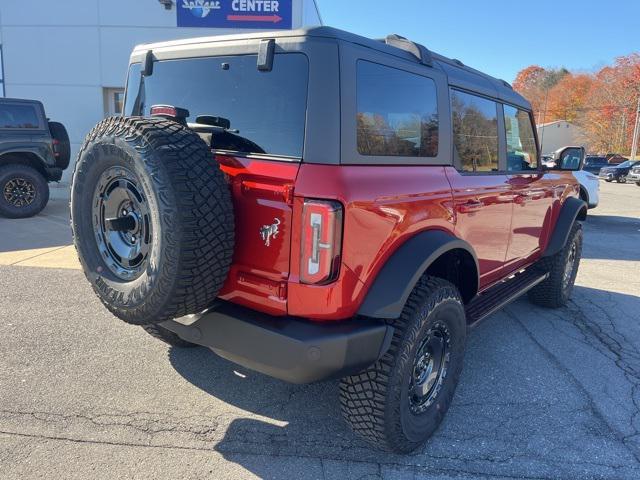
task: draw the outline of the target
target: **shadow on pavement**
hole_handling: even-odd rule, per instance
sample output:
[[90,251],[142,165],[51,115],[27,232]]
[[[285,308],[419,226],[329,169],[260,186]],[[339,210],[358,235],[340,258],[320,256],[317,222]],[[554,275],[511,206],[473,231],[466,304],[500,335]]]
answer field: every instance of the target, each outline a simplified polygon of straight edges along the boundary
[[43,211],[34,217],[23,219],[11,219],[0,217],[0,253],[41,249],[71,245],[72,241],[69,219],[68,200],[64,198],[52,198]]
[[640,261],[640,251],[638,247],[640,240],[640,218],[620,216],[589,214],[584,224],[585,234],[588,238],[589,242],[584,245],[582,257],[589,259],[616,260],[625,260]]
[[[237,463],[262,478],[275,479],[291,479],[291,472],[274,469],[274,462],[263,457],[305,457],[316,463],[318,458],[359,463],[367,462],[441,473],[463,472],[481,475],[553,477],[588,472],[605,475],[634,462],[628,449],[618,441],[619,437],[593,408],[592,399],[561,364],[566,360],[553,358],[525,327],[529,322],[557,337],[556,323],[568,324],[566,328],[576,328],[568,308],[552,311],[535,307],[521,299],[505,312],[493,315],[470,333],[464,372],[452,406],[439,430],[422,450],[406,457],[376,451],[355,437],[342,421],[338,399],[338,381],[309,385],[291,385],[239,367],[204,349],[169,349],[169,359],[176,371],[196,387],[240,410],[229,414],[232,418],[221,441],[213,446],[228,460]],[[640,309],[640,297],[577,287],[574,299],[590,298],[594,301]],[[590,464],[593,457],[598,457],[599,465]]]

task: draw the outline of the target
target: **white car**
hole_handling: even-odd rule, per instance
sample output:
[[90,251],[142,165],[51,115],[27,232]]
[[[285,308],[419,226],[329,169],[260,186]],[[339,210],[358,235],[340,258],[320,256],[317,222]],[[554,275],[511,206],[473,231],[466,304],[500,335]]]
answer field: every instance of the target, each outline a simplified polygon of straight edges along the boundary
[[586,202],[589,209],[597,207],[599,200],[599,181],[597,176],[589,172],[582,170],[574,171],[573,174],[580,184],[580,198]]

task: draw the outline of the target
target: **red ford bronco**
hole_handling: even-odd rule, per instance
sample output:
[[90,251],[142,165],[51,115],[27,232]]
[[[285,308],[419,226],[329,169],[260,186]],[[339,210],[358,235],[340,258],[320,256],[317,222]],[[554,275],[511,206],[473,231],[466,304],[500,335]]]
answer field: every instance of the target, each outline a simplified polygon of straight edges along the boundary
[[139,46],[132,53],[126,92],[125,116],[105,119],[92,130],[81,149],[74,174],[71,205],[74,240],[86,275],[102,302],[114,315],[175,346],[203,345],[239,365],[291,382],[302,383],[341,378],[340,397],[344,417],[356,433],[382,449],[406,453],[418,447],[436,430],[450,404],[461,372],[468,327],[526,292],[534,303],[548,307],[564,306],[571,293],[580,259],[585,205],[578,197],[578,185],[569,170],[578,169],[585,152],[572,146],[559,153],[553,170],[542,167],[530,104],[509,85],[396,35],[376,41],[326,27],[305,30],[194,39]]

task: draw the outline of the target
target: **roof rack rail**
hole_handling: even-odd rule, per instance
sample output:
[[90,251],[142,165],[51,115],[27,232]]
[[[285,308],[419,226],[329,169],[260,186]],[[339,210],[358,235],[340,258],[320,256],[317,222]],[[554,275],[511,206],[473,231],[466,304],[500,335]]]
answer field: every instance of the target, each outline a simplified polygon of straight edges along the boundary
[[499,79],[499,81],[501,81],[504,86],[508,88],[513,90],[513,86],[508,82],[503,79]]
[[433,66],[433,59],[430,51],[422,45],[396,34],[390,34],[382,41],[386,44],[408,52],[414,56],[424,65]]

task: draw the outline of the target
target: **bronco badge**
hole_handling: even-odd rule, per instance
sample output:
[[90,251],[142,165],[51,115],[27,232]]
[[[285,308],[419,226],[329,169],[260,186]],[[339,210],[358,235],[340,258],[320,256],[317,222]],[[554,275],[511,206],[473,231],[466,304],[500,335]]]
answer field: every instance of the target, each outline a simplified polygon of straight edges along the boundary
[[270,225],[263,225],[260,230],[261,239],[265,242],[265,246],[269,247],[271,239],[276,239],[279,233],[279,226],[281,223],[278,218],[274,218],[274,223]]

